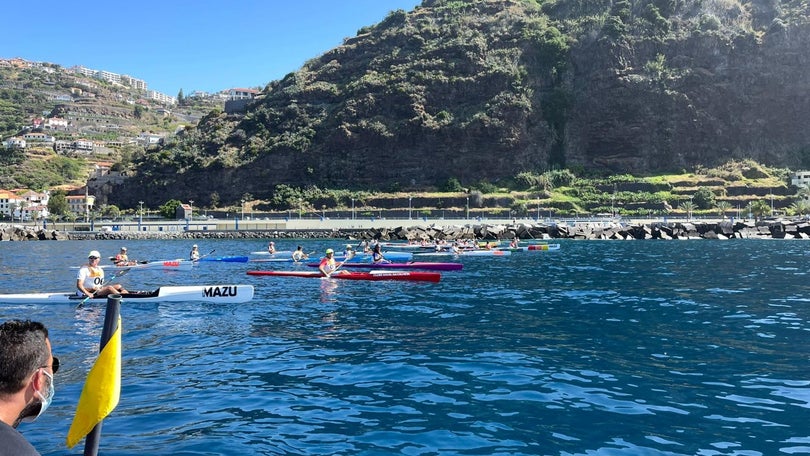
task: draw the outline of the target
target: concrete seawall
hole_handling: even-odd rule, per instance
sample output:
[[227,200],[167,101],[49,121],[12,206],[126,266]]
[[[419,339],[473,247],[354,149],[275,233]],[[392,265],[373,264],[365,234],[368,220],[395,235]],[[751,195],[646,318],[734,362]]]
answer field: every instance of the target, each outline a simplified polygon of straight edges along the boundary
[[283,227],[246,227],[238,229],[229,229],[215,226],[199,230],[199,224],[172,224],[177,229],[139,230],[64,231],[16,225],[0,224],[0,241],[87,239],[174,239],[339,238],[392,240],[479,239],[582,239],[604,240],[683,239],[810,239],[810,223],[805,220],[751,221],[715,221],[687,222],[639,221],[635,222],[575,221],[563,223],[522,221],[512,220],[501,223],[413,223],[409,220],[389,221],[368,225],[349,223],[342,226],[334,222],[327,227],[317,222],[307,225],[301,222]]

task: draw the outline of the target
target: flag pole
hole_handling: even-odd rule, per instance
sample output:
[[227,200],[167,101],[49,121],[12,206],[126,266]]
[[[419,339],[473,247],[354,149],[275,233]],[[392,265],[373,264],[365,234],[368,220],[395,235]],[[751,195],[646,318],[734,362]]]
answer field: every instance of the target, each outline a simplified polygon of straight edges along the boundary
[[[120,304],[122,297],[119,293],[108,296],[105,314],[105,319],[100,342],[100,347],[99,352],[102,351],[114,333],[119,320],[120,308]],[[100,436],[103,422],[103,419],[94,427],[86,437],[85,441],[84,456],[97,456],[98,452]]]

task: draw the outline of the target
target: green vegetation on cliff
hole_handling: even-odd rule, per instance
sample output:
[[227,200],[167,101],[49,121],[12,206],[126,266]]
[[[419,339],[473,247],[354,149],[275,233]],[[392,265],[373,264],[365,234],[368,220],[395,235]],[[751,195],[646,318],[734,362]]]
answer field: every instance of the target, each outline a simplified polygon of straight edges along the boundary
[[810,115],[810,105],[794,102],[803,96],[810,71],[808,5],[800,2],[774,3],[768,0],[715,2],[654,0],[628,1],[426,0],[411,12],[395,11],[378,24],[365,27],[343,44],[307,62],[301,69],[269,84],[243,114],[211,113],[197,125],[135,163],[139,172],[115,198],[126,204],[148,197],[142,189],[207,203],[214,192],[222,202],[233,203],[247,192],[269,201],[278,185],[381,191],[429,191],[441,188],[452,178],[465,188],[499,186],[522,175],[542,175],[551,170],[571,169],[580,174],[604,175],[630,173],[643,176],[719,165],[731,159],[751,159],[770,166],[799,168],[810,164],[810,134],[801,121]]

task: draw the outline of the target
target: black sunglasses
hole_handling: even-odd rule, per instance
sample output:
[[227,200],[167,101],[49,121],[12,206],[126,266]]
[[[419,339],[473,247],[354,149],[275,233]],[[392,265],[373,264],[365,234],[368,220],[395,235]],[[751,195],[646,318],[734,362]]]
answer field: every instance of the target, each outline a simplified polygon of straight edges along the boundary
[[91,260],[99,259],[99,257],[91,256],[87,258]]
[[[52,371],[55,375],[59,369],[60,365],[59,359],[55,356],[53,356]],[[44,366],[40,366],[40,368],[44,368],[49,367],[46,365]]]

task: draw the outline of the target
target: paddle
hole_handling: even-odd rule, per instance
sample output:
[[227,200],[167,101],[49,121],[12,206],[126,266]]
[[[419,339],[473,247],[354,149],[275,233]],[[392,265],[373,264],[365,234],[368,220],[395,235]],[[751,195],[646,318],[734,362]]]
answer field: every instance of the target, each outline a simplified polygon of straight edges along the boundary
[[215,249],[213,249],[207,254],[201,256],[195,260],[191,260],[194,261],[199,261],[201,259],[211,255],[217,250]]
[[[137,264],[146,264],[150,261],[146,260],[128,260],[131,262]],[[109,260],[115,262],[116,258],[117,257],[109,257]]]
[[304,253],[303,257],[299,259],[292,258],[294,263],[299,263],[303,261],[308,259],[309,257],[317,252],[313,251],[312,252],[306,253]]
[[[101,287],[107,284],[114,279],[122,276],[129,272],[132,269],[126,268],[118,271],[114,274],[108,278],[107,278],[102,282]],[[77,308],[81,308],[90,298],[90,296],[86,296],[77,306]]]

